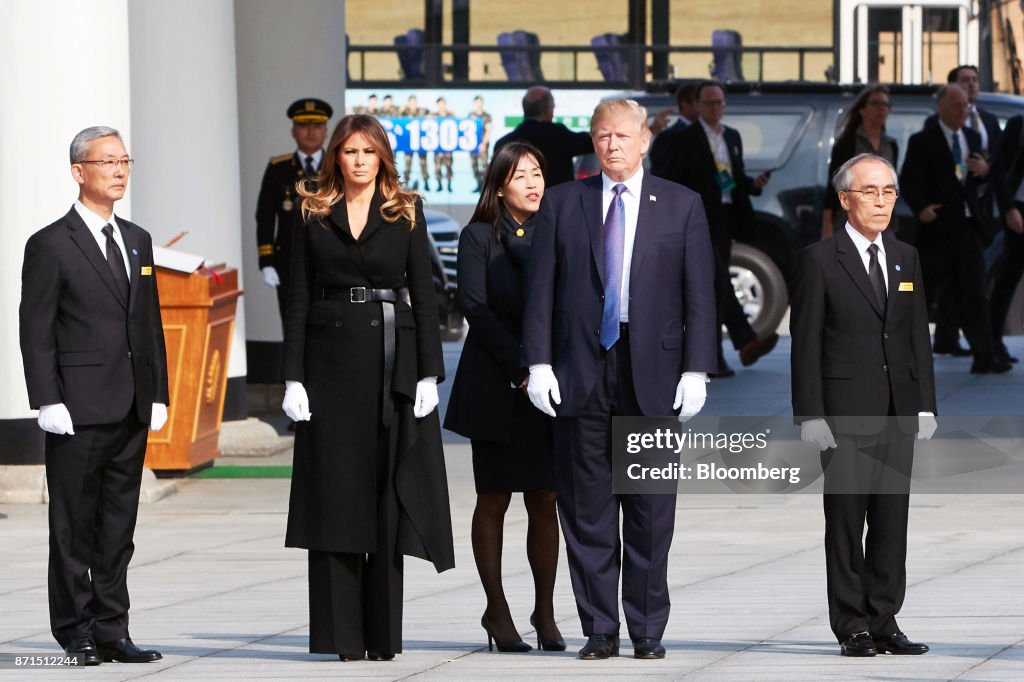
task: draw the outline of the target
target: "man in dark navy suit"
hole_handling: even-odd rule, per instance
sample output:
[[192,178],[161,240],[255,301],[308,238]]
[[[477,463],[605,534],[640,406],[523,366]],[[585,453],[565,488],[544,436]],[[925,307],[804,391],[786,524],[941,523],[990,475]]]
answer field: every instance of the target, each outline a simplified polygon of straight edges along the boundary
[[957,84],[943,86],[937,95],[938,124],[926,127],[910,137],[900,179],[905,201],[917,217],[916,245],[921,255],[928,303],[936,308],[935,353],[946,352],[954,344],[958,347],[956,324],[960,322],[974,358],[970,371],[974,374],[1005,373],[1013,366],[995,351],[985,292],[985,275],[979,187],[989,173],[988,163],[980,152],[980,139],[976,131],[963,126],[970,108],[966,92]]
[[134,547],[133,540],[147,440],[147,428],[158,432],[167,420],[168,389],[164,340],[150,234],[113,213],[113,204],[124,196],[132,162],[116,129],[95,126],[79,132],[70,146],[71,175],[80,186],[79,199],[65,216],[32,235],[25,246],[20,313],[20,340],[30,405],[39,411],[38,423],[45,433],[45,468],[50,499],[49,514],[50,546],[48,584],[51,630],[58,643],[81,665],[95,665],[103,661],[138,663],[160,660],[160,652],[135,647],[128,633],[129,597],[125,578]]
[[826,572],[830,623],[844,656],[874,656],[879,653],[924,654],[928,646],[910,641],[895,622],[905,596],[909,481],[913,455],[913,433],[929,439],[935,430],[936,397],[922,271],[917,251],[886,232],[898,193],[896,170],[882,157],[863,153],[844,163],[832,182],[849,217],[846,227],[801,252],[793,290],[791,314],[793,411],[804,441],[823,451]]
[[713,374],[722,378],[731,376],[735,373],[727,363],[721,348],[721,324],[725,325],[743,366],[748,366],[773,349],[780,337],[774,331],[760,338],[753,329],[736,297],[729,273],[732,238],[739,231],[753,229],[755,221],[750,195],[758,196],[769,179],[768,172],[752,178],[746,174],[741,137],[738,131],[722,123],[726,103],[724,87],[715,81],[705,81],[697,86],[694,92],[697,121],[683,130],[674,140],[670,162],[651,172],[695,190],[701,197],[707,213],[715,259],[716,298],[720,324],[717,328],[718,346],[718,367]]
[[534,405],[555,418],[556,493],[577,606],[587,643],[579,653],[581,659],[602,659],[619,654],[619,576],[621,567],[623,607],[636,658],[663,658],[666,652],[661,642],[671,608],[667,583],[667,558],[674,526],[675,494],[614,495],[612,481],[611,428],[615,416],[694,416],[705,403],[707,374],[716,368],[713,262],[705,214],[699,197],[692,191],[643,172],[642,161],[650,140],[646,111],[633,100],[604,100],[594,112],[590,129],[603,174],[548,190],[540,207],[527,278],[527,302],[524,316],[523,361],[530,369],[528,392]]

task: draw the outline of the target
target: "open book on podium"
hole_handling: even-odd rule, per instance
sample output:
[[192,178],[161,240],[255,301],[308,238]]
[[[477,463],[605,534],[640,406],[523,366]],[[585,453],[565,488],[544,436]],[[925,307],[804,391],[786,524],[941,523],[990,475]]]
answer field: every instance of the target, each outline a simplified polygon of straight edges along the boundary
[[238,271],[222,264],[206,265],[204,257],[154,246],[154,257],[168,365],[167,369],[170,400],[168,421],[160,431],[149,433],[145,465],[159,475],[183,475],[211,465],[220,452],[218,444],[237,301],[242,294],[238,287]]

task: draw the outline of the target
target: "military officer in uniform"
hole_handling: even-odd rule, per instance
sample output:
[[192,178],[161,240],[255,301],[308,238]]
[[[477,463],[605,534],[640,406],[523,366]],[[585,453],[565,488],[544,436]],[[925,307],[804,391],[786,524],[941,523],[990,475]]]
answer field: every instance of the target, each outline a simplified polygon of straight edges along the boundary
[[292,134],[298,149],[292,153],[271,157],[263,177],[256,214],[259,266],[265,283],[276,289],[282,320],[284,314],[290,270],[291,227],[298,220],[296,182],[304,178],[314,177],[319,171],[323,157],[323,146],[327,131],[326,123],[333,113],[332,107],[325,101],[314,98],[305,98],[292,103],[287,110],[288,117],[293,121]]

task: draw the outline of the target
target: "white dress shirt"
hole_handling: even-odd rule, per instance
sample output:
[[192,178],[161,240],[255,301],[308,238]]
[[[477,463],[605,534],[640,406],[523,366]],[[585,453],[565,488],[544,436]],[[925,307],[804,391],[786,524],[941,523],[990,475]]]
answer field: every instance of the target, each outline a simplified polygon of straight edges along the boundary
[[853,242],[860,256],[865,268],[865,272],[869,272],[870,255],[868,251],[869,246],[873,243],[878,245],[878,262],[883,274],[886,290],[887,292],[889,287],[887,261],[884,244],[880,234],[878,234],[873,242],[869,240],[863,235],[855,229],[848,221],[846,224],[846,230]]
[[[728,148],[724,138],[725,127],[720,124],[720,131],[716,131],[709,126],[703,119],[698,117],[701,126],[703,127],[709,141],[709,146],[718,167],[722,167],[727,168],[730,174],[733,174],[731,159],[728,152]],[[732,204],[732,191],[721,191],[721,204]]]
[[981,141],[981,149],[989,152],[989,143],[987,130],[976,106],[973,103],[970,107],[970,111],[966,121],[965,126],[972,129],[979,134]]
[[638,219],[639,206],[644,172],[642,166],[632,177],[621,183],[612,180],[606,174],[602,173],[602,225],[607,216],[609,207],[614,197],[613,187],[618,184],[625,184],[626,190],[621,194],[625,211],[625,225],[623,263],[620,285],[620,322],[628,323],[629,289],[632,256]]
[[321,148],[314,153],[309,155],[306,154],[299,149],[298,152],[301,169],[305,171],[307,158],[311,158],[314,169],[320,170],[320,162],[324,152]]
[[112,235],[114,240],[121,252],[129,282],[131,282],[131,271],[129,259],[121,233],[121,229],[112,213],[109,220],[105,220],[76,200],[74,207],[83,220],[97,243],[101,255],[106,261],[106,237],[102,231],[103,227],[108,224],[113,225]]

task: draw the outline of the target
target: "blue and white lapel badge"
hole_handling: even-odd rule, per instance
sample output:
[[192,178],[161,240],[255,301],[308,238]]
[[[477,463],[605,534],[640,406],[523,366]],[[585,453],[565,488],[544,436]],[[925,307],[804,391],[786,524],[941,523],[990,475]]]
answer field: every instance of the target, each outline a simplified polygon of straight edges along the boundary
[[901,266],[898,264],[897,263],[894,267],[894,268],[897,272],[901,271]]
[[656,196],[652,194],[653,195],[649,195],[649,201],[654,202],[658,201],[657,200]]
[[138,255],[138,253],[136,249],[134,247],[132,250],[132,254],[136,256]]

